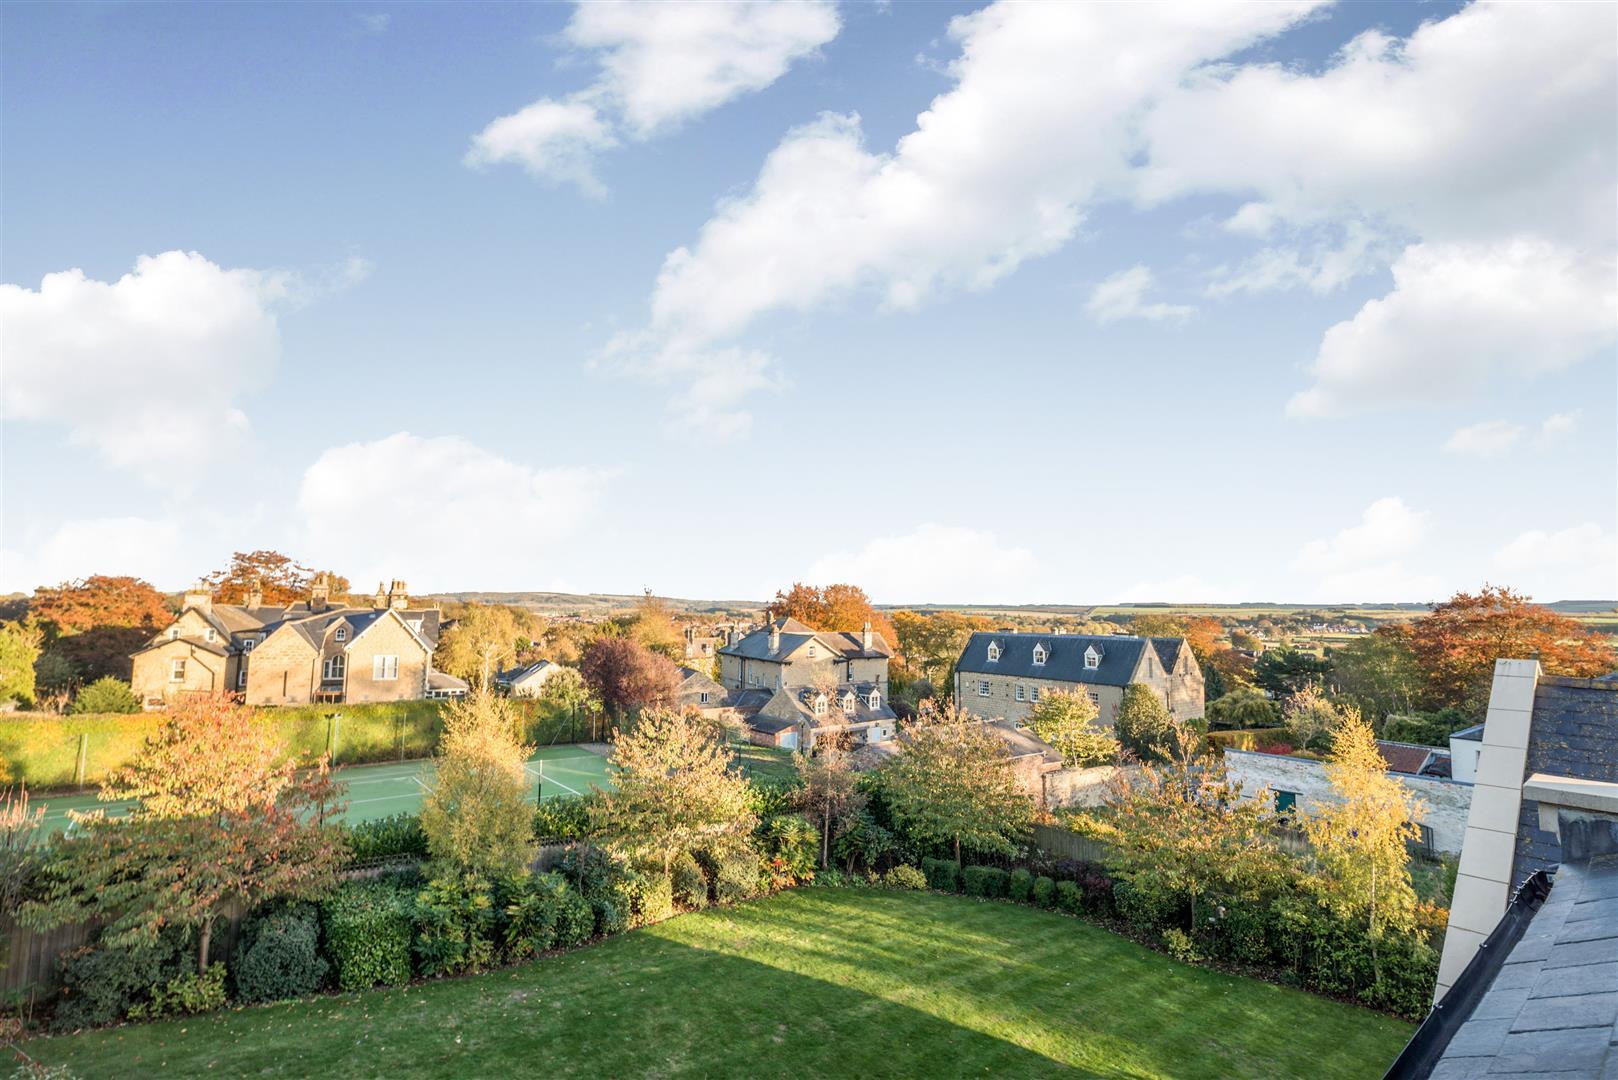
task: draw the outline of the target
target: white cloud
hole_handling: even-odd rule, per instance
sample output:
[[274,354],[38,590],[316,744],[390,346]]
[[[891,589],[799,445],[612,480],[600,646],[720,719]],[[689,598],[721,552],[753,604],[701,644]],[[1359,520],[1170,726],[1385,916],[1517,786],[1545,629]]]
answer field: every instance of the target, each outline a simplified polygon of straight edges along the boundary
[[296,509],[306,528],[297,549],[315,563],[342,567],[355,583],[406,576],[416,591],[487,587],[522,588],[524,581],[551,580],[555,568],[547,561],[556,542],[577,532],[595,512],[611,474],[591,467],[540,468],[512,461],[457,437],[425,438],[402,432],[378,440],[329,448],[303,473]]
[[62,582],[98,573],[128,574],[146,579],[161,588],[176,588],[197,575],[198,567],[185,565],[185,534],[177,517],[155,520],[138,517],[111,517],[65,521],[26,550],[0,551],[0,592],[31,592],[38,586]]
[[1123,186],[1130,173],[1139,113],[1198,64],[1224,55],[1297,21],[1311,5],[1085,5],[1000,3],[951,20],[949,32],[961,53],[947,68],[956,86],[936,99],[890,153],[868,149],[858,115],[827,114],[790,132],[767,157],[751,190],[721,202],[694,242],[668,255],[653,291],[649,332],[638,338],[649,358],[637,366],[655,370],[660,352],[688,355],[719,346],[769,311],[810,309],[855,288],[878,290],[890,307],[912,308],[942,289],[990,287],[1026,260],[1056,251],[1074,236],[1090,200]]
[[358,27],[363,34],[374,36],[384,33],[391,26],[392,15],[388,13],[358,13],[355,17]]
[[1472,394],[1498,373],[1524,377],[1568,367],[1611,342],[1618,324],[1618,301],[1613,288],[1613,264],[1537,239],[1522,237],[1495,244],[1417,244],[1407,248],[1393,265],[1394,290],[1327,330],[1312,368],[1315,385],[1295,395],[1286,406],[1290,416],[1325,416],[1377,406],[1445,401]]
[[1033,600],[1039,563],[1028,548],[1004,543],[993,532],[927,522],[904,534],[873,538],[860,549],[833,552],[814,562],[804,580],[823,582],[846,582],[862,586],[875,601],[887,603],[968,602],[992,598],[1003,603]]
[[1517,444],[1524,434],[1524,426],[1505,420],[1490,420],[1457,429],[1444,443],[1442,449],[1449,454],[1489,458],[1501,456]]
[[1550,443],[1572,434],[1577,430],[1582,414],[1582,410],[1576,409],[1568,412],[1557,413],[1545,419],[1540,426],[1539,438],[1542,445]]
[[1564,599],[1618,599],[1618,538],[1593,521],[1555,531],[1536,529],[1523,532],[1498,550],[1493,556],[1492,565],[1496,572],[1511,576],[1510,584],[1544,601]]
[[764,89],[836,36],[841,26],[835,4],[826,0],[735,0],[726,4],[673,0],[652,4],[613,0],[579,3],[562,37],[575,49],[594,54],[601,70],[593,85],[564,99],[542,99],[515,113],[495,120],[476,136],[465,160],[473,166],[515,161],[537,176],[557,182],[572,182],[588,195],[605,194],[592,169],[595,156],[618,145],[620,137],[648,140],[745,94]]
[[1441,583],[1432,576],[1407,572],[1399,558],[1413,551],[1428,533],[1428,514],[1410,508],[1400,497],[1384,497],[1368,505],[1359,522],[1328,537],[1306,543],[1291,563],[1292,569],[1314,579],[1313,597],[1323,600],[1422,600],[1438,593]]
[[1108,276],[1094,288],[1084,308],[1097,322],[1106,323],[1128,318],[1138,318],[1154,321],[1185,318],[1197,310],[1191,306],[1145,301],[1145,295],[1154,283],[1152,271],[1143,264]]
[[45,275],[38,290],[0,283],[0,320],[4,325],[4,416],[8,420],[64,425],[74,443],[91,446],[109,464],[155,477],[177,463],[207,460],[233,448],[249,424],[239,402],[263,381],[278,359],[279,343],[274,307],[305,288],[291,275],[222,268],[195,252],[172,251],[138,259],[133,271],[114,282],[96,281],[77,269]]

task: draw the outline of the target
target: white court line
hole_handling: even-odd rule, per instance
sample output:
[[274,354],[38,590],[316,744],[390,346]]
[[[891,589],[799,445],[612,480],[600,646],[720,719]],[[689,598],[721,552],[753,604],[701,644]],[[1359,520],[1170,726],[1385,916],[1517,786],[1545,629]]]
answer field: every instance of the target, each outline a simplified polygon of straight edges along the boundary
[[577,796],[583,797],[583,793],[561,781],[552,777],[548,778],[541,773],[537,773],[525,765],[525,770],[531,775],[536,777],[542,782],[548,780],[552,783],[562,787]]

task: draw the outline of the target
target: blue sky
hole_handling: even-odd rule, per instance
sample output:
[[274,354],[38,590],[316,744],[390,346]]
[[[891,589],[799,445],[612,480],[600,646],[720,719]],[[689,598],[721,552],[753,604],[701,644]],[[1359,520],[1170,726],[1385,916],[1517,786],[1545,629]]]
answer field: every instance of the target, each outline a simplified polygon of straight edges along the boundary
[[6,373],[0,588],[19,589],[94,572],[136,573],[175,588],[241,549],[274,546],[355,578],[404,577],[419,589],[549,589],[758,598],[794,580],[854,580],[887,602],[1380,601],[1432,599],[1488,579],[1550,599],[1618,597],[1614,233],[1615,9],[1597,5],[859,5],[777,5],[9,5],[5,14],[0,334]]

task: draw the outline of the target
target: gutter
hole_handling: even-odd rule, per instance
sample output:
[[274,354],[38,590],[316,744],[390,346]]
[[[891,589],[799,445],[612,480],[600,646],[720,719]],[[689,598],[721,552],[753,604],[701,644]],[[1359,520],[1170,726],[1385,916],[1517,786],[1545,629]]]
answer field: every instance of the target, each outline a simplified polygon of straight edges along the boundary
[[1470,1017],[1550,892],[1552,880],[1545,870],[1536,870],[1520,886],[1499,922],[1445,995],[1432,1009],[1385,1074],[1384,1080],[1423,1080],[1430,1076],[1456,1032]]

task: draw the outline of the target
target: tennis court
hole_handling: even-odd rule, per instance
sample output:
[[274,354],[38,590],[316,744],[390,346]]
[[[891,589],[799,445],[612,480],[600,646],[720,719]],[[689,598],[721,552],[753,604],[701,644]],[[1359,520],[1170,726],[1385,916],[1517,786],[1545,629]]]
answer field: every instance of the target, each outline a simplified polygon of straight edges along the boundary
[[[343,819],[352,824],[400,813],[413,813],[419,810],[423,794],[432,781],[435,769],[430,759],[390,764],[353,766],[337,769],[336,778],[347,785],[348,808]],[[529,796],[549,798],[582,795],[594,789],[610,789],[606,757],[576,744],[543,748],[527,764]],[[46,806],[44,826],[47,833],[65,829],[69,823],[68,811],[104,808],[114,817],[127,809],[127,803],[100,803],[93,794],[34,798],[33,804]]]

